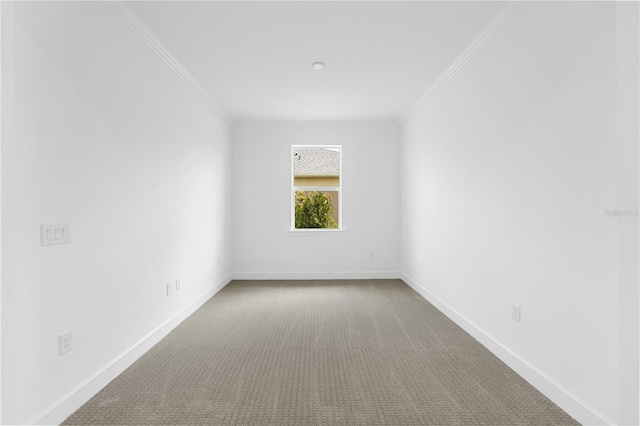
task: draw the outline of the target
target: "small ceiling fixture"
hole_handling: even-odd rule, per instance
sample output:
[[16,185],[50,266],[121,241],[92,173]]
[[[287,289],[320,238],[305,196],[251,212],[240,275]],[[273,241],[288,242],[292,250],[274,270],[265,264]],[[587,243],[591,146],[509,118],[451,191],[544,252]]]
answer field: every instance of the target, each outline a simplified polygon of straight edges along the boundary
[[325,65],[323,62],[321,62],[317,61],[319,62],[315,62],[312,64],[312,68],[315,70],[320,70],[324,69]]

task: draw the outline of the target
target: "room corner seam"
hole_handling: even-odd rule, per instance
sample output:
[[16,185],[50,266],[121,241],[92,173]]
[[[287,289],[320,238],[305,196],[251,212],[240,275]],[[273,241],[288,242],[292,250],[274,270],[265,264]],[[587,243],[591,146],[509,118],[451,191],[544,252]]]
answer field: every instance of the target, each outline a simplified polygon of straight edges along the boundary
[[116,1],[102,0],[101,3],[110,11],[138,38],[178,77],[194,92],[201,98],[204,103],[224,120],[228,124],[233,124],[233,119],[225,110],[208,92],[179,62],[153,33],[134,13],[130,8],[120,1]]
[[429,99],[433,96],[452,79],[487,45],[516,17],[533,1],[531,0],[509,2],[491,22],[485,26],[481,32],[472,40],[462,52],[444,71],[401,116],[398,121],[402,124]]

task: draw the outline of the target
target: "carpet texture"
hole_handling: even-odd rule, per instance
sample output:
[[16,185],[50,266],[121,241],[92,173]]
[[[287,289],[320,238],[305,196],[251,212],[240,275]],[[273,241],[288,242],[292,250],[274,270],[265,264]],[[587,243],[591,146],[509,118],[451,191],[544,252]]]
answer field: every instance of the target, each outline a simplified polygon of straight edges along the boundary
[[337,280],[333,281],[235,281],[229,284],[130,367],[66,420],[64,424],[89,424],[328,425],[458,425],[577,424],[574,420],[535,389],[408,286],[399,280]]

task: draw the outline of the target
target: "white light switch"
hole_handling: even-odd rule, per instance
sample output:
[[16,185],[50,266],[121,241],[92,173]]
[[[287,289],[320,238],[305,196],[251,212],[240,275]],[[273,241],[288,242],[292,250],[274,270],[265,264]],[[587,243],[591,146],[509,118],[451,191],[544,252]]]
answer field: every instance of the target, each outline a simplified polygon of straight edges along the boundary
[[70,243],[71,241],[71,224],[52,224],[46,225],[42,224],[41,227],[41,246],[47,246]]

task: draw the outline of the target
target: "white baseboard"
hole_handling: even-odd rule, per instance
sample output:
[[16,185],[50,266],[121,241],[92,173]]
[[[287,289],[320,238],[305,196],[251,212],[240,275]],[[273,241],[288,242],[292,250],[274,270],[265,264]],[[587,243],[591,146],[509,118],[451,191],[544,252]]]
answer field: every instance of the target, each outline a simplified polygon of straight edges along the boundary
[[400,279],[400,273],[396,271],[384,271],[366,272],[348,271],[346,272],[242,272],[233,274],[233,280],[326,280],[349,279]]
[[111,381],[119,375],[152,347],[167,335],[178,325],[199,308],[208,300],[231,281],[231,274],[223,279],[193,301],[183,309],[151,332],[132,347],[116,358],[42,412],[30,420],[26,424],[59,424],[72,414]]
[[413,279],[402,273],[401,279],[423,297],[483,345],[518,374],[581,424],[588,425],[614,425],[615,422],[561,385],[487,333],[455,310]]
[[[233,279],[243,280],[328,279],[401,279],[463,329],[476,339],[512,369],[535,387],[552,401],[581,423],[586,425],[599,424],[615,425],[612,420],[556,382],[453,309],[407,275],[396,272],[335,272],[287,273],[241,273],[233,274]],[[163,338],[173,329],[231,281],[232,277],[229,275],[153,331],[132,347],[61,398],[41,413],[30,420],[26,424],[59,424],[74,412]]]

